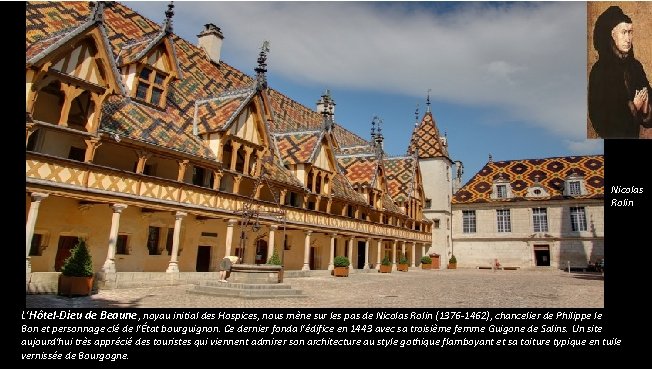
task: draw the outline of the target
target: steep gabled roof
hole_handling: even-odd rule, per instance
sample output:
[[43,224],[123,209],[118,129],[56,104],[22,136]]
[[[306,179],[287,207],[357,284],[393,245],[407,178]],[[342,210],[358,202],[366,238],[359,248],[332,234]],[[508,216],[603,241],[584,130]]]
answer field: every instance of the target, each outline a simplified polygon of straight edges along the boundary
[[332,183],[332,196],[337,199],[345,200],[349,202],[354,203],[366,205],[365,198],[359,193],[354,190],[350,183],[345,176],[339,173],[336,173],[333,178]]
[[351,183],[358,186],[365,186],[372,187],[375,183],[379,162],[375,156],[370,155],[368,156],[343,156],[345,157],[338,156],[337,159],[344,174]]
[[411,138],[410,144],[407,151],[408,155],[412,155],[416,149],[418,152],[418,158],[429,158],[442,157],[449,158],[447,147],[442,144],[441,136],[431,112],[427,111],[425,114],[420,124],[414,128]]
[[188,154],[195,155],[207,159],[216,160],[215,156],[210,149],[194,136],[188,134],[181,125],[175,124],[176,120],[171,119],[171,114],[164,111],[134,102],[125,97],[114,95],[109,97],[103,106],[103,113],[99,131],[110,134],[112,136],[117,135],[149,144],[171,149]]
[[309,163],[322,138],[322,131],[304,131],[302,132],[297,132],[283,133],[274,135],[277,146],[282,159],[285,164],[290,164]]
[[413,157],[392,157],[384,159],[384,165],[386,172],[388,191],[395,202],[399,203],[408,200],[413,194],[416,178],[415,173],[417,164],[417,160]]
[[193,120],[197,126],[199,134],[209,132],[220,131],[227,128],[243,109],[251,100],[257,91],[253,85],[247,88],[231,91],[227,91],[215,97],[199,100],[196,103],[194,116]]
[[[584,177],[587,194],[582,196],[575,196],[574,198],[600,199],[604,197],[604,155],[594,155],[592,156],[575,156],[503,161],[496,162],[490,161],[477,173],[453,196],[452,203],[459,204],[528,200],[529,201],[537,201],[555,199],[563,199],[564,180],[571,174],[577,174]],[[493,182],[500,177],[509,181],[514,197],[510,199],[490,199]],[[550,196],[546,197],[526,198],[527,189],[534,185],[536,180]]]

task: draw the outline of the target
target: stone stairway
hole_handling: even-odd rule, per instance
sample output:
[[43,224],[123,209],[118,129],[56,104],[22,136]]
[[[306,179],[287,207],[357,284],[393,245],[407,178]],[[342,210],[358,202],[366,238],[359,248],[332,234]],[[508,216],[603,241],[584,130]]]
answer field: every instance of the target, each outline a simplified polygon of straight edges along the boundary
[[288,285],[280,283],[278,284],[260,284],[238,283],[229,282],[225,283],[214,281],[203,281],[186,291],[192,294],[198,294],[252,299],[261,298],[297,298],[306,297],[301,290],[295,289]]

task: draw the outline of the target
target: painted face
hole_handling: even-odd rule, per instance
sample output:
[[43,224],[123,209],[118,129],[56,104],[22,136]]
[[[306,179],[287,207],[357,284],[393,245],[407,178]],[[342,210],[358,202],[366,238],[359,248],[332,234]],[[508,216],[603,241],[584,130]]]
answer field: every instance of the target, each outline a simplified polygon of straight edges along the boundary
[[632,48],[633,32],[633,24],[629,23],[622,22],[613,28],[611,34],[615,45],[619,52],[624,54],[629,52]]

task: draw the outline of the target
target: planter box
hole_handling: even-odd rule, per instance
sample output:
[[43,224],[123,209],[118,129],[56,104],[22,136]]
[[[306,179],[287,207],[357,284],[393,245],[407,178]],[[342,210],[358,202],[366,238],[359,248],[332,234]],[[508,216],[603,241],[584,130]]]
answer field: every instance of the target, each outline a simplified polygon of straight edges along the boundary
[[457,268],[457,264],[455,263],[449,263],[448,265],[448,269],[455,269]]
[[379,271],[381,273],[391,273],[392,269],[392,266],[390,265],[383,265],[381,264]]
[[93,284],[93,277],[75,277],[60,275],[58,283],[58,294],[70,296],[75,295],[90,295],[92,290]]
[[333,270],[333,275],[337,277],[348,277],[349,273],[349,268],[347,267],[335,267]]
[[421,266],[422,269],[432,269],[432,264],[426,264],[422,263]]
[[409,264],[398,264],[397,269],[399,271],[407,272],[409,267]]

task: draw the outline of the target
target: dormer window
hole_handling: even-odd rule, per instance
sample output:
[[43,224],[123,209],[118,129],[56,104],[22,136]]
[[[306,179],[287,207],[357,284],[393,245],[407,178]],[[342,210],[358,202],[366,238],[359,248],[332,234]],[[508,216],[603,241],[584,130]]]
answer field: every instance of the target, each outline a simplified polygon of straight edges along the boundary
[[162,105],[165,88],[165,83],[168,77],[166,73],[154,69],[147,66],[143,66],[140,72],[137,84],[135,97],[153,105],[161,106]]
[[564,188],[564,195],[569,196],[579,196],[586,195],[586,189],[583,177],[578,174],[574,173],[570,175],[565,179]]
[[501,175],[495,179],[492,188],[491,199],[508,199],[513,197],[511,187],[509,181],[504,178],[501,173]]
[[526,198],[536,198],[549,197],[550,195],[540,182],[539,180],[539,176],[537,175],[533,184],[527,189]]
[[506,198],[507,198],[507,190],[506,185],[496,185],[496,197],[501,199]]

